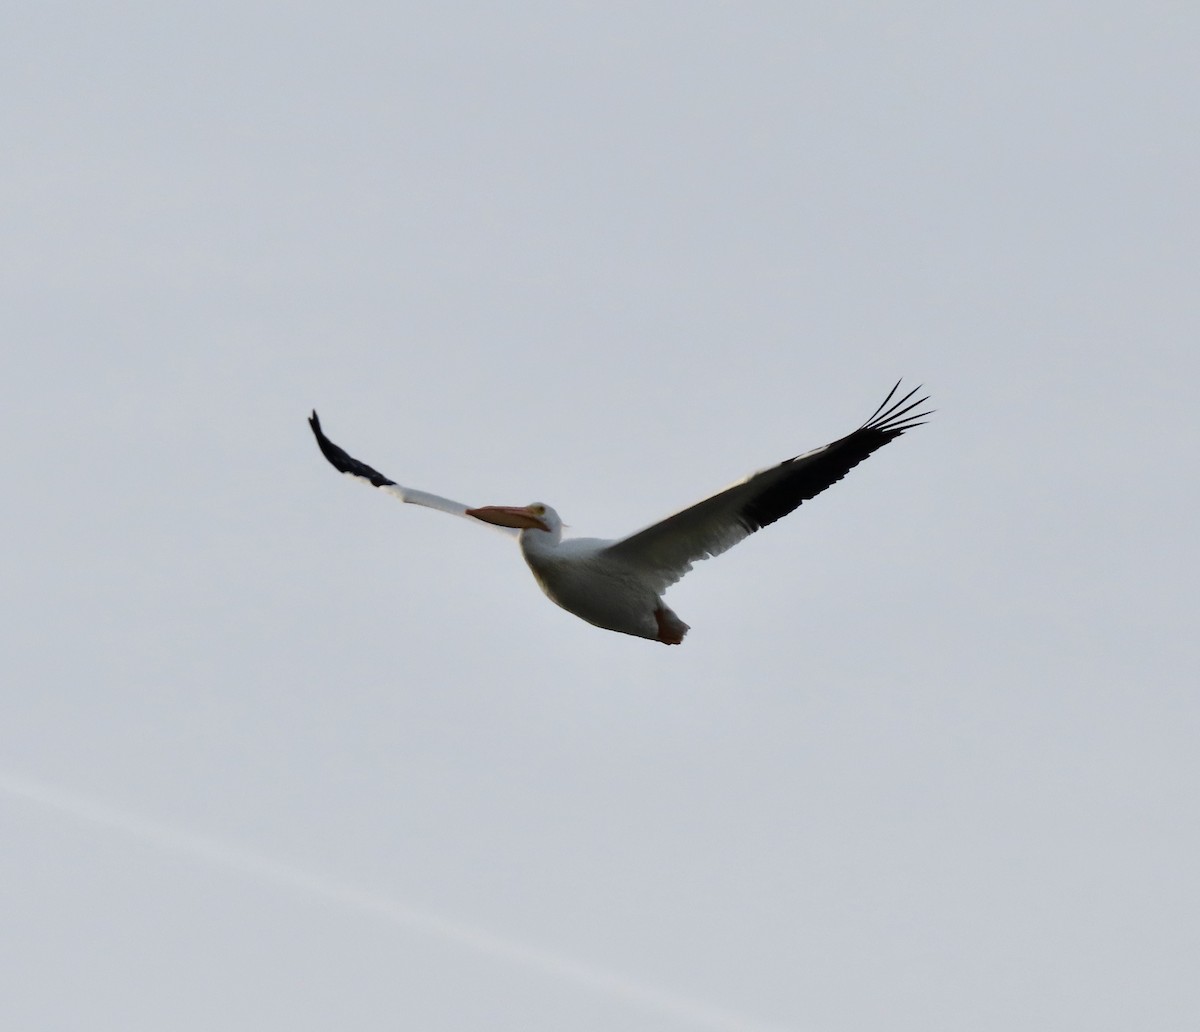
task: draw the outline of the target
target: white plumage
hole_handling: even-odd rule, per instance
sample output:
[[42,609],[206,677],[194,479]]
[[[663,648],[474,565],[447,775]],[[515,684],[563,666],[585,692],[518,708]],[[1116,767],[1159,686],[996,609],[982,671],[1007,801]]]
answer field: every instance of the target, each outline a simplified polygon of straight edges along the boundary
[[756,473],[742,481],[643,530],[616,541],[562,537],[563,524],[557,513],[548,505],[470,507],[436,495],[404,487],[346,453],[324,435],[315,410],[309,421],[322,453],[335,468],[388,492],[403,501],[494,525],[516,535],[524,557],[542,590],[558,605],[596,626],[669,644],[680,644],[689,627],[663,602],[662,593],[691,569],[694,562],[721,554],[756,531],[772,523],[841,479],[854,465],[922,421],[929,411],[916,411],[928,398],[912,399],[919,387],[893,402],[899,382],[869,419],[854,432],[829,444]]

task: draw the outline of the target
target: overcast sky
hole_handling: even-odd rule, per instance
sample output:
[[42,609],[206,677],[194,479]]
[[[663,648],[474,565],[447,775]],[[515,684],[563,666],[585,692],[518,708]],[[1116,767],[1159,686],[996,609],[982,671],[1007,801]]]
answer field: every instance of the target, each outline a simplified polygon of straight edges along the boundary
[[[1189,4],[308,4],[19,4],[0,16],[4,502],[0,752],[0,1026],[60,1032],[404,1030],[518,1032],[1177,1030],[1200,1028],[1200,713],[1196,583],[1200,16]],[[510,541],[340,478],[319,456],[304,420],[316,406],[332,439],[401,482],[477,504],[552,503],[576,534],[619,537],[745,475],[855,429],[899,377],[926,384],[938,413],[799,511],[691,574],[667,598],[693,631],[680,649],[596,630],[546,601]]]

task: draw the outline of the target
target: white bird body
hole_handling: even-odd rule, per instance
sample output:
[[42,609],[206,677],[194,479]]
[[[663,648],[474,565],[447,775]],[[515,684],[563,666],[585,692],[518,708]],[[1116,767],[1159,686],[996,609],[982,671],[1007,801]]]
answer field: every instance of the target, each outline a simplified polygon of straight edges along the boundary
[[323,454],[338,470],[364,480],[404,501],[487,523],[517,535],[522,553],[542,591],[559,606],[598,627],[669,644],[680,644],[689,628],[663,601],[662,593],[691,569],[693,562],[717,555],[791,511],[838,480],[871,453],[918,424],[929,412],[912,412],[928,399],[911,400],[915,389],[887,408],[899,384],[860,429],[830,444],[761,471],[668,518],[618,541],[562,537],[562,521],[555,511],[541,502],[522,507],[490,506],[472,509],[458,502],[402,486],[344,452],[324,435],[315,411],[309,421]]
[[541,509],[540,517],[552,530],[548,533],[536,528],[522,529],[519,540],[521,551],[537,582],[547,596],[562,608],[598,627],[656,640],[674,637],[681,641],[688,628],[663,602],[652,575],[611,551],[615,542],[592,538],[561,539],[561,522],[554,510],[539,504],[530,508]]

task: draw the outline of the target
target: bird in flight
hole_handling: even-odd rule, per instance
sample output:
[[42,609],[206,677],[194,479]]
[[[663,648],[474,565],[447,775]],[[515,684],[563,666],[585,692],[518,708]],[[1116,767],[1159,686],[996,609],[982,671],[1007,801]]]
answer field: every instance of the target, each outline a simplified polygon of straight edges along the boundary
[[517,538],[521,552],[541,589],[557,605],[595,626],[671,645],[680,644],[689,628],[663,601],[663,592],[692,569],[693,562],[719,555],[758,530],[773,523],[835,483],[875,451],[924,421],[932,410],[920,410],[929,397],[913,398],[920,386],[893,401],[901,387],[898,381],[881,405],[858,429],[838,440],[755,473],[745,479],[628,537],[613,541],[590,538],[563,538],[560,515],[547,504],[474,507],[401,485],[348,454],[325,435],[315,410],[308,420],[322,454],[337,469],[406,501],[498,527]]

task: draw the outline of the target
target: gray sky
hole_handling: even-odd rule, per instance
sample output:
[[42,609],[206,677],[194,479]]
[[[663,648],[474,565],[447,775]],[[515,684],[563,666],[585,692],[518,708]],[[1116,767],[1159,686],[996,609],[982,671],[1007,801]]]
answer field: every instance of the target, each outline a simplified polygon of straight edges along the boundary
[[[554,1031],[1192,1029],[1200,1022],[1200,852],[1195,539],[1200,17],[1186,4],[460,6],[227,4],[33,5],[1,15],[4,378],[0,378],[6,469],[0,788],[0,1026],[110,1032],[289,1029]],[[620,535],[862,422],[899,376],[927,383],[939,413],[798,512],[684,579],[668,600],[694,630],[678,650],[596,630],[544,600],[511,542],[339,479],[319,456],[303,420],[315,405],[333,439],[402,482],[477,504],[552,503],[579,534]]]

